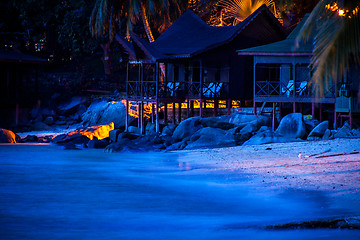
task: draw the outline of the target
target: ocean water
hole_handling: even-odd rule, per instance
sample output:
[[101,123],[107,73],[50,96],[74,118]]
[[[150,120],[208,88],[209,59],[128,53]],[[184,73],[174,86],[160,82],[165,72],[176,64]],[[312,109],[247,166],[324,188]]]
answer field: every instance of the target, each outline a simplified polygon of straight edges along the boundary
[[231,171],[203,163],[200,155],[193,156],[182,153],[105,153],[101,150],[64,150],[54,145],[19,144],[15,145],[0,145],[0,239],[188,239],[360,239],[360,230],[323,229],[309,230],[298,229],[288,230],[268,230],[264,227],[269,225],[318,219],[360,215],[359,207],[348,204],[340,204],[320,192],[308,192],[291,190],[283,192],[263,191],[259,192],[249,181],[253,176],[246,175],[240,171]]

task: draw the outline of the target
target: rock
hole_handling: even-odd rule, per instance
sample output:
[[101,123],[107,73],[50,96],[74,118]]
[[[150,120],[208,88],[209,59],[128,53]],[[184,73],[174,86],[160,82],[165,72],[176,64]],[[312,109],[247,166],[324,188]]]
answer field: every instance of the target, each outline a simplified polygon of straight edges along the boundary
[[305,126],[302,115],[301,113],[292,113],[287,115],[281,120],[281,121],[276,131],[277,134],[284,137],[293,138],[300,138],[304,137],[306,133]]
[[[108,124],[113,121],[115,128],[120,128],[125,126],[126,110],[124,102],[108,102],[103,100],[101,101],[93,102],[89,107],[86,112],[82,114],[83,126],[90,126],[102,124]],[[129,122],[131,122],[134,118],[130,116]]]
[[118,139],[119,134],[123,132],[123,131],[119,129],[115,129],[110,131],[109,130],[109,135],[110,139],[112,142],[116,142]]
[[324,132],[323,138],[322,136],[322,140],[327,140],[334,139],[334,135],[332,131],[328,129]]
[[97,138],[93,138],[92,140],[89,140],[88,145],[87,143],[88,148],[104,148],[108,146],[109,144],[109,142],[105,139],[98,140]]
[[259,129],[260,126],[267,125],[270,123],[270,119],[268,117],[260,115],[247,114],[241,113],[237,112],[239,113],[236,113],[232,114],[228,122],[238,126],[244,126],[251,122],[254,123],[256,123]]
[[323,121],[315,127],[313,129],[308,136],[307,140],[320,140],[323,136],[325,132],[328,128],[329,126],[329,122],[327,121]]
[[214,128],[206,127],[199,130],[192,136],[191,135],[190,143],[184,148],[187,149],[206,148],[215,147],[235,146],[235,141],[233,136],[227,135],[227,131],[218,128]]
[[201,124],[205,127],[219,128],[224,130],[228,130],[235,127],[235,124],[227,122],[228,120],[221,117],[209,117],[207,118],[203,118],[200,120]]
[[172,136],[174,131],[177,126],[178,125],[172,124],[168,124],[168,125],[164,127],[162,131],[161,136]]
[[63,104],[59,105],[57,109],[57,113],[58,113],[65,116],[69,116],[77,112],[80,106],[86,103],[86,98],[80,97],[76,96],[78,97],[72,97],[70,101]]
[[360,137],[360,129],[352,129],[351,132],[354,137]]
[[156,124],[154,123],[148,122],[146,125],[145,130],[145,134],[148,135],[155,134],[156,132]]
[[244,142],[243,146],[244,145],[258,145],[272,143],[283,143],[288,142],[301,141],[298,139],[286,137],[281,136],[269,130],[270,131],[265,131],[259,132],[248,140],[249,141]]
[[86,127],[88,128],[82,128],[71,132],[68,134],[74,134],[79,133],[83,135],[88,137],[91,141],[95,136],[98,139],[103,139],[109,137],[109,132],[112,130],[114,130],[114,124],[112,123],[109,124],[96,126]]
[[350,126],[347,120],[344,124],[334,135],[335,138],[342,138],[353,137],[353,135],[351,131]]
[[183,121],[178,125],[174,131],[172,136],[175,142],[181,141],[183,139],[192,135],[201,128],[203,127],[201,124],[200,119],[202,118],[198,117],[191,117],[193,118],[189,118]]
[[190,142],[190,137],[186,137],[188,138],[184,138],[182,141],[178,142],[175,143],[167,147],[166,150],[167,151],[181,150],[185,148],[188,144],[189,140]]
[[51,129],[50,126],[49,126],[46,124],[42,122],[35,122],[31,124],[31,126],[33,129],[34,130],[47,130]]
[[48,125],[52,125],[54,122],[54,120],[52,116],[49,116],[45,118],[44,123]]
[[120,141],[120,139],[124,139],[133,140],[137,139],[139,136],[139,135],[127,132],[123,132],[119,134],[117,140],[118,141]]
[[244,135],[242,134],[247,134],[251,133],[252,134],[258,130],[256,129],[258,129],[256,124],[253,122],[248,124],[240,130],[239,134]]
[[55,121],[54,124],[57,125],[65,125],[68,123],[65,121],[57,120],[59,121]]
[[27,135],[25,138],[21,139],[21,142],[38,142],[39,138],[35,135]]
[[15,133],[12,132],[12,131],[0,128],[0,143],[16,143],[16,137]]
[[138,127],[133,126],[129,126],[128,128],[128,132],[131,133],[139,135],[141,134],[141,129]]

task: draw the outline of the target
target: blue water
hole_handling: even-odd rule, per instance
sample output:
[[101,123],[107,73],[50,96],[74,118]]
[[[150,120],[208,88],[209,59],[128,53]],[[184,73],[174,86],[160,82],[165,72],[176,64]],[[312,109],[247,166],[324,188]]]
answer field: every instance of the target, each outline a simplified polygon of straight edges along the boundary
[[359,207],[354,204],[341,204],[319,192],[309,192],[289,191],[283,192],[263,191],[259,192],[248,182],[252,177],[238,171],[223,170],[214,166],[201,164],[201,158],[194,159],[185,154],[165,153],[105,153],[100,150],[63,150],[53,145],[0,145],[0,239],[360,239],[360,231],[354,230],[327,229],[309,230],[264,230],[265,225],[277,224],[323,218],[360,215]]

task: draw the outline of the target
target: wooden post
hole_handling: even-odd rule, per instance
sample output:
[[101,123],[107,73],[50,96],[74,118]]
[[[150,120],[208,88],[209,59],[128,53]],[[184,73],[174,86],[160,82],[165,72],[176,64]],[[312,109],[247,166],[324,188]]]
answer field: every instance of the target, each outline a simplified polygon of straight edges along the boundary
[[152,115],[151,118],[151,122],[154,123],[154,119],[155,113],[154,108],[154,104],[152,101],[151,106]]
[[144,103],[145,102],[141,101],[139,106],[140,108],[140,116],[139,114],[140,122],[140,134],[143,135],[145,131],[143,130],[145,130],[144,125],[144,115],[143,117],[144,111]]
[[188,98],[187,103],[187,118],[189,118],[190,114],[190,101]]
[[165,102],[164,109],[164,121],[166,125],[168,122],[168,113],[167,102]]
[[315,117],[314,114],[315,116],[315,104],[316,103],[312,102],[312,119],[316,118]]
[[297,112],[296,111],[296,104],[297,103],[293,102],[293,113]]
[[319,106],[319,119],[321,123],[322,121],[322,103],[320,103]]
[[195,100],[189,102],[190,104],[190,116],[193,117],[194,115],[194,104]]
[[159,90],[159,64],[157,61],[155,65],[155,70],[156,86],[156,100],[155,109],[156,115],[155,124],[156,132],[158,133],[160,132],[159,125],[159,100],[158,96]]
[[178,109],[178,116],[179,124],[181,121],[181,113],[182,115],[181,110],[182,112],[181,106],[181,102],[178,102],[178,106],[179,104]]
[[176,122],[176,113],[175,102],[171,103],[173,104],[172,111],[173,111],[172,116],[173,114],[173,124],[177,123]]
[[275,102],[273,102],[272,117],[272,129],[274,132],[275,128]]
[[232,102],[229,98],[227,101],[227,115],[231,115]]
[[200,102],[199,115],[201,118],[203,115],[203,111],[202,113],[203,107],[203,100],[201,97]]
[[158,105],[159,107],[159,102],[157,98],[156,103],[155,109],[156,113],[156,121],[155,126],[157,134],[158,133],[160,132],[159,127],[159,110]]
[[216,117],[218,114],[218,100],[214,100],[214,116]]
[[125,108],[126,106],[126,110],[125,125],[125,132],[128,132],[129,118],[129,102],[126,98],[126,104]]
[[257,102],[253,101],[253,111],[254,115],[257,115],[256,103]]
[[334,122],[333,127],[335,131],[337,128],[337,120],[336,107],[336,103],[334,103]]
[[141,128],[141,104],[138,100],[137,105],[138,105],[137,108],[138,122],[138,128]]

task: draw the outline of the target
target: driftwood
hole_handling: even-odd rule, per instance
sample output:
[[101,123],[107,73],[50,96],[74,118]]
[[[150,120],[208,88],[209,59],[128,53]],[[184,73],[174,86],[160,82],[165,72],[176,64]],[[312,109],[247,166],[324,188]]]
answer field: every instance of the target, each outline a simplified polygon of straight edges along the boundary
[[359,151],[355,151],[351,152],[346,152],[334,154],[319,156],[314,157],[316,158],[323,158],[337,156],[348,155],[355,154],[359,154]]
[[314,157],[315,156],[322,155],[323,154],[331,151],[331,149],[328,149],[324,151],[319,153],[312,154],[308,156],[305,156],[305,158]]

